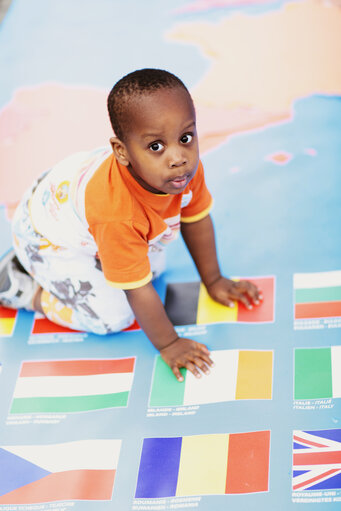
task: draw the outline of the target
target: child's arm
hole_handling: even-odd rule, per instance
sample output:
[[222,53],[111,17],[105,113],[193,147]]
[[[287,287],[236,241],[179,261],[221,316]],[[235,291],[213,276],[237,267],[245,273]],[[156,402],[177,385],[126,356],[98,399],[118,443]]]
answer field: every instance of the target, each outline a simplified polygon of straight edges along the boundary
[[260,290],[253,284],[247,281],[235,282],[225,278],[221,275],[217,257],[213,224],[210,215],[201,220],[191,223],[181,223],[181,232],[185,242],[198,270],[202,280],[210,296],[216,301],[222,304],[231,307],[235,306],[233,300],[240,300],[248,309],[252,309],[253,305],[258,305],[263,298]]
[[175,330],[166,313],[159,296],[151,283],[142,287],[130,290],[126,290],[126,296],[138,322],[141,327],[154,346],[160,351],[162,357],[171,368],[174,374],[179,381],[184,380],[179,369],[184,367],[191,371],[195,376],[200,377],[199,367],[205,374],[209,373],[208,366],[212,366],[212,361],[209,356],[209,351],[206,346],[190,339],[179,338]]

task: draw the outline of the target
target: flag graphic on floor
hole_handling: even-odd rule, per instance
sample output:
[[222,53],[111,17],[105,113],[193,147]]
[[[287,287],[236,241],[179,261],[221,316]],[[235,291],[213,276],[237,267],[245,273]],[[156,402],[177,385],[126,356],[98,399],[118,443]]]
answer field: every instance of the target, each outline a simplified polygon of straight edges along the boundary
[[14,330],[17,316],[18,312],[17,310],[8,308],[6,307],[1,307],[0,305],[0,336],[8,337],[13,335]]
[[295,319],[307,319],[320,318],[341,317],[341,271],[329,271],[331,272],[309,273],[304,273],[294,274],[294,292],[295,314]]
[[295,382],[294,399],[300,399],[341,398],[341,346],[331,346],[333,347],[311,348],[301,348],[295,349]]
[[[32,335],[61,333],[72,334],[80,333],[80,331],[70,329],[66,327],[54,323],[40,313],[36,312],[34,318],[32,329]],[[141,329],[135,320],[133,324],[129,327],[123,331],[133,331]],[[0,313],[1,315],[1,308]]]
[[23,362],[14,392],[10,414],[27,413],[60,412],[69,413],[127,406],[130,391],[133,381],[135,357],[117,359],[95,359],[27,361]]
[[144,439],[140,464],[135,498],[158,498],[180,496],[203,495],[240,494],[268,491],[270,431],[257,431],[256,432],[225,434],[213,434],[165,438],[150,438]]
[[105,439],[96,439],[46,445],[26,445],[6,446],[0,447],[0,504],[25,504],[44,503],[65,500],[111,500],[121,444],[121,440]]
[[165,308],[168,316],[174,325],[202,324],[240,322],[245,323],[265,323],[274,321],[274,293],[275,281],[274,277],[251,277],[248,279],[233,278],[234,281],[243,280],[249,280],[259,287],[263,293],[264,299],[261,305],[249,310],[240,302],[236,302],[233,308],[226,307],[216,302],[209,296],[205,287],[201,282],[174,283],[168,284],[166,293]]
[[293,440],[293,490],[297,491],[310,490],[318,490],[341,489],[341,429],[327,429],[329,430],[306,431],[294,431]]
[[79,331],[73,330],[58,324],[54,323],[40,313],[36,312],[34,316],[34,320],[31,333],[34,335],[37,334],[44,334],[65,333],[70,334],[79,333]]
[[257,350],[217,350],[210,353],[215,365],[211,370],[209,376],[198,379],[189,371],[184,368],[180,370],[185,382],[178,382],[174,376],[170,368],[162,359],[160,355],[156,357],[149,406],[154,407],[205,404],[247,399],[272,399],[272,384],[273,352]]

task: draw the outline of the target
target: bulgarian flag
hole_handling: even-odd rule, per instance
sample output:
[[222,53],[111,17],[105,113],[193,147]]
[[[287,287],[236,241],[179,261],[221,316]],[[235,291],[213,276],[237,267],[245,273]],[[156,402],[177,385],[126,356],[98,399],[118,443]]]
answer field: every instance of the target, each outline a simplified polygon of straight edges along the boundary
[[294,292],[295,314],[295,319],[306,319],[336,317],[341,317],[341,271],[329,271],[331,272],[309,273],[302,273],[294,274]]

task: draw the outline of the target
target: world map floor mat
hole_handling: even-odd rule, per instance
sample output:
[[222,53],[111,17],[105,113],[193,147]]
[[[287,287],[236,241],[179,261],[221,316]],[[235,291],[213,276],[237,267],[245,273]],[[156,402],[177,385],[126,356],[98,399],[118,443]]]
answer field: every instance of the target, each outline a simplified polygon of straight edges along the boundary
[[107,95],[116,81],[131,71],[148,67],[167,69],[183,80],[195,103],[199,147],[207,186],[215,200],[211,214],[222,275],[235,280],[251,280],[263,291],[263,304],[248,311],[240,302],[229,308],[213,302],[202,283],[181,237],[166,246],[167,263],[165,272],[153,282],[179,337],[207,345],[214,367],[197,379],[189,369],[182,368],[183,382],[179,382],[135,321],[126,331],[101,336],[60,326],[31,311],[0,308],[0,511],[113,511],[176,510],[221,511],[255,511],[340,510],[341,495],[341,342],[341,247],[340,226],[341,184],[340,161],[341,120],[341,12],[339,0],[155,0],[122,2],[118,0],[58,0],[13,0],[0,29],[0,62],[3,73],[0,94],[0,260],[12,247],[11,222],[18,202],[37,177],[70,154],[108,146],[113,133],[107,114]]

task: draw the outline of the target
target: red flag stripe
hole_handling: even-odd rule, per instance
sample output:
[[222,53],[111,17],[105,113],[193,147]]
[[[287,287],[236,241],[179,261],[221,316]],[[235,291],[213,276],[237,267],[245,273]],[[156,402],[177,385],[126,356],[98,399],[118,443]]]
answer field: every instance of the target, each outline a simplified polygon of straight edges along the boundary
[[310,446],[319,447],[324,448],[329,446],[325,444],[320,444],[307,439],[298,437],[294,435],[293,439],[298,442],[303,443]]
[[293,490],[296,490],[305,486],[309,485],[314,482],[319,481],[319,480],[334,474],[337,472],[339,472],[339,469],[332,469],[330,470],[325,472],[308,480],[305,480],[305,481],[293,486]]
[[99,374],[118,373],[124,373],[133,372],[135,360],[132,356],[131,358],[119,359],[101,359],[79,360],[55,360],[43,361],[23,362],[22,368],[20,373],[20,377],[49,376],[75,376]]
[[338,451],[314,452],[294,453],[293,458],[294,462],[294,466],[309,465],[315,465],[332,464],[341,463],[341,450]]
[[14,490],[0,497],[0,504],[32,504],[68,500],[111,500],[115,476],[115,470],[76,470],[53,473],[41,479]]
[[4,319],[15,318],[16,316],[18,311],[16,309],[12,309],[0,306],[0,318],[6,318]]
[[229,434],[228,459],[225,494],[236,494],[268,491],[269,467],[270,435],[270,431],[260,431],[256,432]]
[[341,301],[334,302],[329,302],[307,303],[295,304],[295,319],[305,319],[318,318],[333,317],[337,317],[341,316]]

